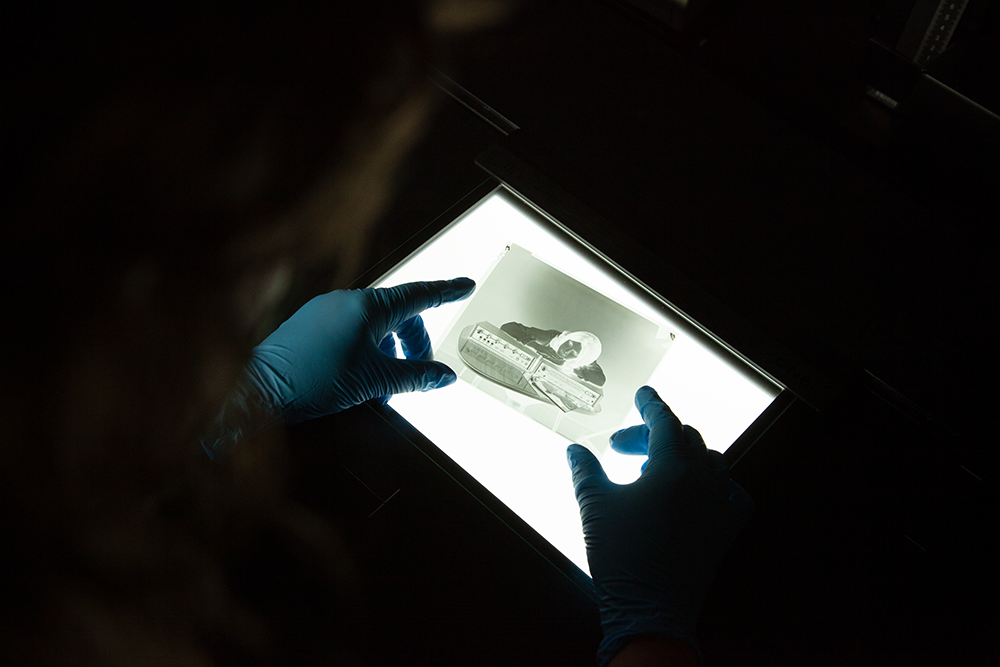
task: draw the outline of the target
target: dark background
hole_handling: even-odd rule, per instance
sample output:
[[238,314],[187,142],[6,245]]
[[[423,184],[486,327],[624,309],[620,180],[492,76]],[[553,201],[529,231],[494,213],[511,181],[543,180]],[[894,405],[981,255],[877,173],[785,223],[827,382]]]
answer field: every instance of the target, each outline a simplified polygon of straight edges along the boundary
[[[615,232],[636,242],[795,355],[834,390],[817,411],[799,402],[739,463],[732,474],[755,497],[757,512],[719,572],[699,627],[708,665],[997,665],[995,541],[998,461],[992,424],[997,364],[994,335],[996,186],[1000,172],[997,2],[972,0],[945,55],[921,67],[893,51],[915,3],[882,1],[720,0],[657,19],[625,3],[595,0],[529,2],[514,22],[440,52],[437,69],[518,127],[508,136],[445,93],[427,137],[407,163],[396,204],[369,251],[371,266],[479,184],[486,175],[473,162],[483,150],[498,142],[616,224]],[[361,408],[297,427],[300,495],[338,521],[366,582],[349,629],[366,664],[592,665],[600,633],[595,603],[370,409]],[[346,435],[359,441],[350,451],[324,446]],[[870,86],[898,102],[893,110],[867,93]]]

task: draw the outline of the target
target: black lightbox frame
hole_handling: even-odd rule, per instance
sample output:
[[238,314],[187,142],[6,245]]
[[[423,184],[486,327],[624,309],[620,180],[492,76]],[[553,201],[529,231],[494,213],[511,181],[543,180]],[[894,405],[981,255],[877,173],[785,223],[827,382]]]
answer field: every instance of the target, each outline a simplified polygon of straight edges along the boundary
[[[797,402],[819,411],[839,393],[835,384],[750,325],[678,273],[663,265],[637,242],[614,232],[615,226],[509,150],[496,144],[478,157],[475,164],[487,174],[481,183],[355,280],[353,287],[367,287],[380,279],[469,210],[501,187],[516,198],[517,202],[536,218],[541,217],[563,241],[595,257],[633,283],[645,300],[680,317],[684,334],[694,337],[705,346],[742,361],[750,375],[782,388],[779,394],[723,455],[732,469],[775,422]],[[368,406],[545,559],[596,601],[597,597],[591,578],[407,421],[388,406]],[[661,295],[666,292],[680,297],[669,300]]]

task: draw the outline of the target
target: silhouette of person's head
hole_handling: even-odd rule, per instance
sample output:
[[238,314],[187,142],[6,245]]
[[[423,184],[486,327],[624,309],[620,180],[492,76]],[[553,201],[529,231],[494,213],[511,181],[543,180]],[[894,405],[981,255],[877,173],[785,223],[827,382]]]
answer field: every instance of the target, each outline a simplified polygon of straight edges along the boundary
[[328,526],[283,497],[280,432],[249,446],[229,467],[203,468],[196,437],[221,406],[251,347],[316,289],[342,286],[357,273],[370,230],[392,198],[392,175],[417,138],[432,107],[426,66],[448,30],[474,26],[483,13],[477,1],[367,0],[323,5],[287,3],[185,11],[170,4],[25,6],[4,41],[15,62],[4,82],[4,159],[16,168],[5,180],[3,265],[7,322],[0,332],[6,356],[0,395],[0,511],[5,519],[4,622],[0,628],[0,651],[18,663],[119,664],[211,662],[211,645],[259,649],[269,627],[241,606],[227,568],[268,534],[313,553],[328,579],[338,575]]

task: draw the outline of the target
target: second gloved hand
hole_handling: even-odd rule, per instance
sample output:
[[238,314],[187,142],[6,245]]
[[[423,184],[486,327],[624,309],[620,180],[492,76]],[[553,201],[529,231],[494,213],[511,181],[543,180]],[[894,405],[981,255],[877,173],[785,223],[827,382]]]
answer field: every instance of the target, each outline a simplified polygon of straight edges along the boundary
[[[431,360],[431,344],[419,313],[428,308],[467,297],[476,286],[473,280],[462,278],[448,281],[417,282],[389,288],[336,291],[313,298],[255,348],[245,374],[265,403],[279,411],[286,423],[294,423],[340,411],[368,400],[402,392],[423,391],[452,384],[457,376],[447,365]],[[396,359],[393,332],[399,339],[406,359]]]
[[726,550],[748,520],[753,506],[749,495],[729,477],[728,467],[720,453],[708,449],[696,429],[682,424],[651,387],[641,387],[634,400],[645,424],[621,430],[612,437],[612,448],[625,454],[649,455],[639,479],[623,486],[610,481],[593,453],[579,445],[570,445],[567,451],[583,525],[589,565],[599,597],[603,639],[598,655],[598,665],[605,665],[634,637],[651,635],[683,639],[697,651],[695,625],[709,587]]

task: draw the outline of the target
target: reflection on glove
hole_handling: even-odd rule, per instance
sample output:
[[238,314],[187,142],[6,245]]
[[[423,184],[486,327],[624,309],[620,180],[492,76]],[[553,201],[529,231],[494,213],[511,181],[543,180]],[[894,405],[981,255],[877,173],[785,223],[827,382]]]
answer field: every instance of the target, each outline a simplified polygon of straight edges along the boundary
[[[212,458],[239,443],[247,431],[281,420],[289,424],[331,414],[374,398],[385,400],[393,393],[428,390],[452,384],[457,376],[447,365],[431,360],[431,342],[419,314],[425,309],[467,297],[476,286],[473,280],[462,278],[448,281],[417,282],[389,288],[336,291],[313,298],[254,349],[243,378],[216,422],[219,437],[202,439],[202,445]],[[396,359],[393,332],[398,337],[406,359]]]
[[627,486],[610,482],[593,453],[579,445],[570,445],[567,452],[581,514],[590,568],[600,600],[601,623],[604,636],[598,655],[598,663],[605,666],[632,638],[643,634],[683,638],[698,652],[695,625],[709,587],[726,550],[747,522],[754,506],[748,494],[729,478],[729,470],[721,454],[707,449],[701,435],[691,426],[683,426],[651,387],[642,387],[636,392],[635,403],[645,422],[612,435],[611,448],[626,454],[649,454],[639,479]]

